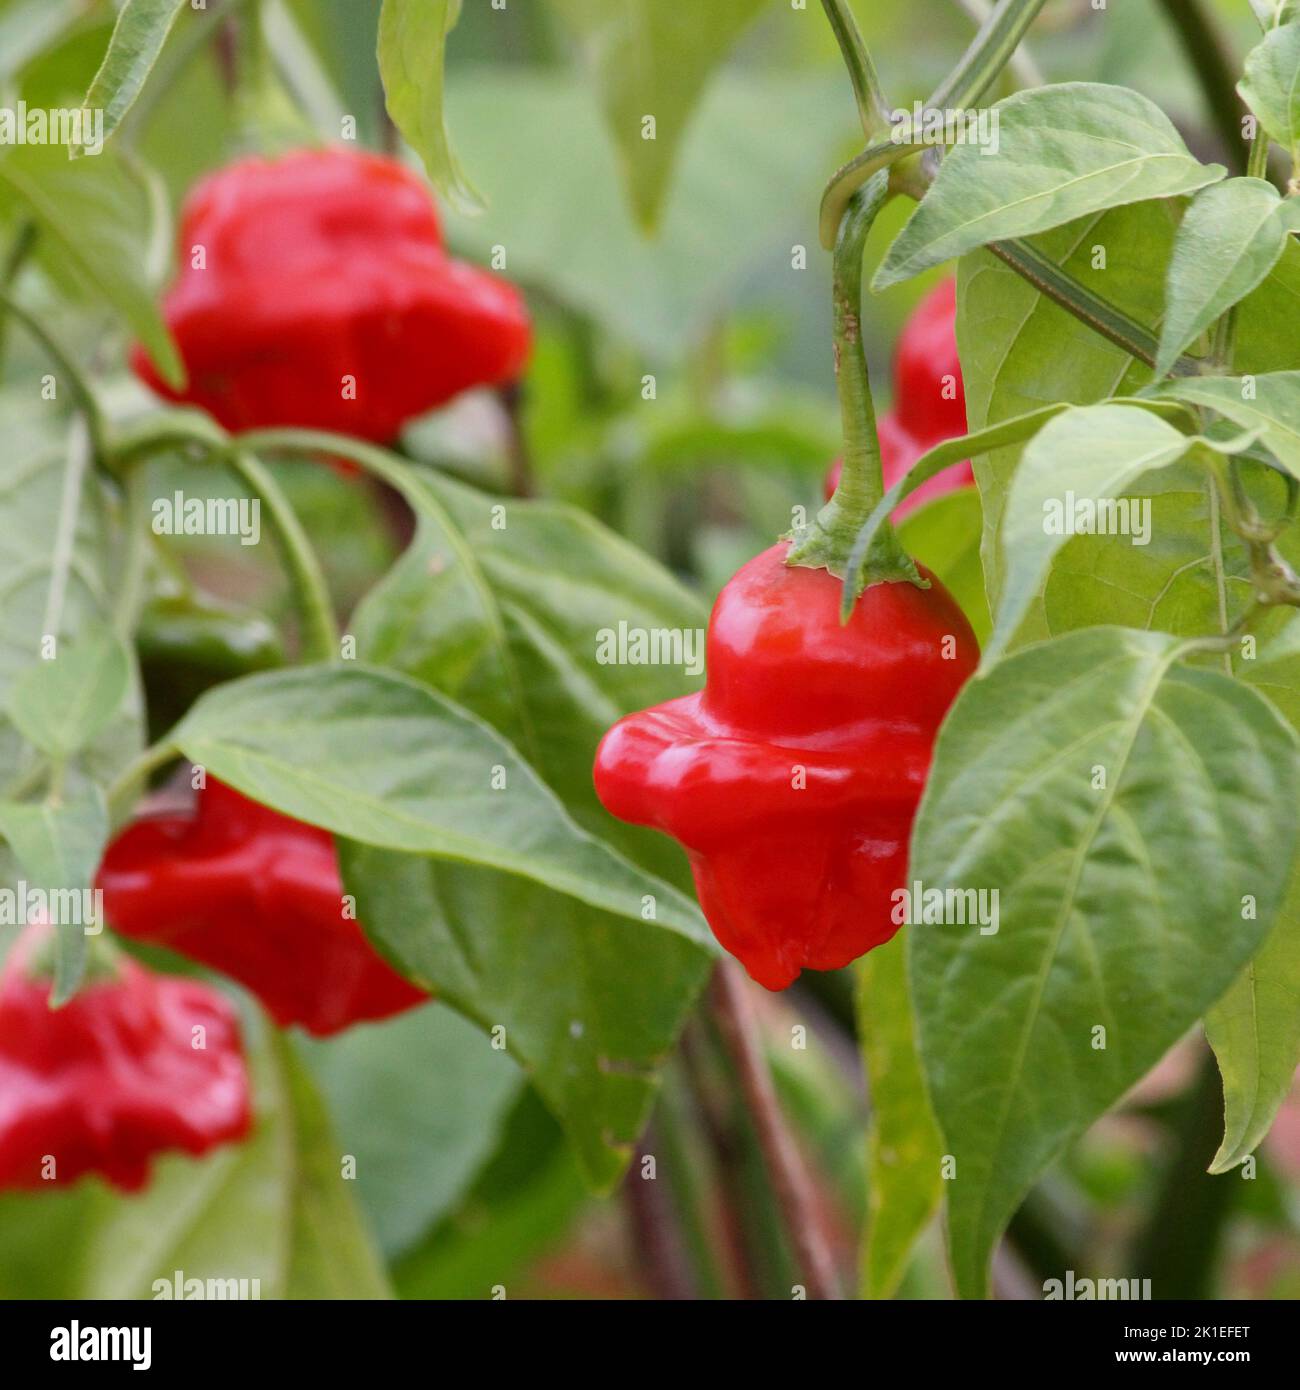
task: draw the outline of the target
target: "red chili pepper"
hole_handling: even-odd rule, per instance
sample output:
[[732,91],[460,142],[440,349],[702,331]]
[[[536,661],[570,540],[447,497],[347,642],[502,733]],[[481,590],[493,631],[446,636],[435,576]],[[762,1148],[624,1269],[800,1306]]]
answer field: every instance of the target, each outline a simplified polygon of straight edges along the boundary
[[180,276],[164,302],[165,315],[188,371],[188,385],[179,392],[166,384],[142,349],[136,348],[131,365],[149,386],[169,399],[199,405],[232,432],[264,427],[315,427],[387,444],[406,421],[473,387],[510,382],[518,376],[530,351],[531,325],[519,290],[505,280],[447,256],[435,205],[424,183],[396,161],[368,153],[335,148],[296,152],[273,162],[254,157],[231,165],[200,183],[185,202],[179,238]]
[[[920,301],[901,333],[894,357],[894,409],[878,417],[884,484],[888,489],[925,453],[947,439],[959,437],[967,432],[964,388],[956,338],[956,283],[951,277],[939,283]],[[968,460],[949,467],[917,488],[891,515],[898,520],[927,501],[974,483],[973,470]],[[839,483],[842,461],[835,460],[823,486],[828,500]]]
[[357,1022],[384,1018],[427,1000],[428,995],[396,973],[372,948],[354,917],[346,914],[335,846],[329,832],[288,818],[209,778],[191,810],[146,816],[125,829],[107,849],[98,876],[107,918],[115,930],[132,939],[163,945],[232,977],[257,994],[279,1026],[299,1024],[317,1036],[331,1035]]
[[706,690],[627,717],[608,731],[595,756],[595,787],[606,809],[623,820],[659,828],[680,841],[688,853],[703,910],[721,944],[740,959],[754,979],[771,989],[785,988],[805,968],[836,969],[892,937],[891,895],[905,880],[908,837],[927,773],[935,734],[952,700],[979,660],[976,641],[957,604],[929,572],[930,589],[895,581],[867,588],[845,626],[838,619],[842,584],[825,570],[786,566],[784,542],[748,561],[722,590],[709,621]]
[[40,926],[25,933],[12,952],[0,980],[0,1189],[65,1186],[93,1172],[126,1191],[144,1186],[153,1156],[177,1149],[198,1156],[223,1143],[242,1139],[250,1129],[249,1084],[234,1007],[221,993],[200,982],[156,974],[125,958],[114,962],[111,977],[93,979],[59,1009],[49,1008],[50,980],[35,962],[49,929]]

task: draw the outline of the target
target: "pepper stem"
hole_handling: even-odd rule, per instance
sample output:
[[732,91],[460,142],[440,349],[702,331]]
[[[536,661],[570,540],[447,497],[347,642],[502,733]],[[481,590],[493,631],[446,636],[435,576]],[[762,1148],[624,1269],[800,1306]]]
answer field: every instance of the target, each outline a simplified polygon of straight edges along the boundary
[[[833,261],[833,322],[835,366],[845,447],[840,478],[832,498],[811,523],[792,532],[787,564],[826,569],[842,579],[857,535],[884,494],[881,454],[861,329],[861,297],[862,265],[865,242],[875,218],[888,195],[888,174],[882,170],[851,198],[840,227]],[[924,586],[913,562],[904,552],[892,527],[885,523],[877,533],[857,591],[872,583],[887,580],[904,580]]]

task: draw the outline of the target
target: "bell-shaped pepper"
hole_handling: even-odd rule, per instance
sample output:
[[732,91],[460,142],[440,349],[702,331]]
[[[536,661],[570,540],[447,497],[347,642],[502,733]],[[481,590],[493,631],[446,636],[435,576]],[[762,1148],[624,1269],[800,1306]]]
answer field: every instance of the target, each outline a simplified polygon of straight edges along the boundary
[[262,427],[314,427],[388,444],[407,421],[470,388],[512,382],[522,370],[531,342],[530,320],[518,290],[506,280],[447,255],[434,202],[422,181],[395,160],[359,151],[331,148],[295,152],[279,159],[248,158],[220,170],[195,187],[182,211],[178,251],[180,275],[164,301],[164,313],[188,372],[188,384],[179,390],[163,380],[144,350],[136,349],[131,365],[151,388],[171,399],[200,406],[232,433]]
[[721,945],[738,957],[755,980],[773,990],[789,986],[804,968],[836,969],[890,938],[898,927],[890,896],[905,883],[908,836],[927,774],[935,734],[952,700],[979,660],[976,641],[958,605],[927,571],[928,590],[906,582],[881,582],[866,588],[846,625],[839,621],[842,584],[823,569],[786,566],[784,542],[751,559],[724,587],[712,611],[707,640],[706,689],[622,719],[606,734],[595,756],[595,787],[604,807],[621,819],[658,828],[676,838],[687,851],[702,909]]
[[220,992],[201,982],[157,974],[126,958],[115,958],[61,1008],[50,1009],[50,977],[38,959],[48,947],[49,927],[27,930],[11,952],[0,980],[0,1190],[65,1186],[92,1172],[127,1191],[144,1186],[154,1156],[173,1150],[199,1155],[223,1143],[243,1139],[250,1127],[249,1083],[234,1006]]
[[286,817],[209,778],[189,810],[148,815],[129,826],[107,848],[97,879],[110,925],[125,937],[164,946],[232,977],[256,994],[280,1026],[299,1024],[315,1035],[331,1035],[359,1021],[382,1019],[427,1000],[428,995],[396,973],[372,948],[344,897],[333,839],[327,831]]

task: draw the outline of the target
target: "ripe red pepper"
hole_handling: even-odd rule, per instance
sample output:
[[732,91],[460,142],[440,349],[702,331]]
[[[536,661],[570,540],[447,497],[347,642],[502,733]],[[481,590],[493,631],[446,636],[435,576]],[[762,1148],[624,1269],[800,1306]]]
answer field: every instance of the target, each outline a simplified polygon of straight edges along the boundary
[[232,433],[267,426],[330,430],[381,443],[393,441],[406,421],[473,387],[510,382],[518,376],[528,355],[532,328],[521,295],[508,281],[447,256],[435,205],[424,183],[396,161],[369,153],[332,148],[296,152],[274,161],[250,157],[200,182],[184,204],[179,239],[180,276],[163,303],[165,316],[188,371],[188,384],[179,391],[166,384],[142,348],[133,352],[132,367],[152,389],[169,399],[198,405]]
[[127,827],[106,850],[98,877],[107,918],[115,930],[132,939],[163,945],[232,977],[256,994],[280,1026],[299,1024],[318,1037],[333,1034],[357,1022],[384,1018],[426,1001],[428,995],[396,973],[371,947],[354,917],[346,915],[336,850],[329,832],[288,818],[209,778],[190,810],[149,815]]
[[753,558],[723,587],[707,630],[707,688],[623,719],[606,734],[596,754],[594,780],[600,800],[618,818],[664,830],[683,844],[691,864],[702,909],[721,945],[738,957],[755,980],[773,990],[788,986],[804,968],[836,969],[892,937],[891,893],[905,883],[908,836],[928,770],[935,733],[958,689],[978,663],[978,645],[958,605],[928,571],[929,590],[904,582],[881,582],[866,588],[847,624],[840,623],[841,582],[825,570],[785,565],[785,542]]
[[[248,1077],[234,1007],[221,993],[200,982],[157,974],[129,960],[114,960],[110,975],[93,979],[59,1009],[49,1008],[50,980],[36,962],[49,930],[38,926],[19,939],[0,977],[0,1189],[66,1186],[95,1172],[123,1190],[137,1190],[147,1182],[152,1157],[175,1149],[199,1156],[220,1144],[245,1138],[251,1123]],[[202,1046],[195,1046],[195,1028],[203,1028]]]
[[[950,277],[936,285],[918,304],[899,337],[894,360],[894,409],[880,416],[878,426],[885,488],[892,486],[922,455],[947,439],[959,437],[967,432],[965,397],[956,337],[956,284]],[[951,466],[916,489],[892,514],[899,520],[924,502],[973,483],[973,470],[968,460]],[[824,491],[828,500],[840,480],[841,463],[837,459],[826,477]]]

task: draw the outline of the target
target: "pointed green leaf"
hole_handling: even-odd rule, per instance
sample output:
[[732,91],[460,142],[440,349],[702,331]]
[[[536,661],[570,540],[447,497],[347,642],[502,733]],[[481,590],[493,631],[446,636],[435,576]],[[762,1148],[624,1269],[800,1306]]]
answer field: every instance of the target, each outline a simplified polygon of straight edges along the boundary
[[1284,201],[1270,183],[1257,178],[1235,178],[1201,191],[1193,200],[1178,231],[1166,280],[1166,315],[1162,326],[1156,369],[1158,376],[1167,374],[1180,354],[1225,312],[1263,282],[1283,253],[1289,234],[1300,227],[1300,203]]
[[947,1188],[953,1270],[962,1296],[984,1295],[993,1248],[1023,1194],[1062,1150],[1143,1075],[1230,987],[1275,920],[1286,887],[1300,823],[1300,759],[1296,734],[1259,694],[1216,671],[1172,666],[1179,644],[1173,637],[1114,628],[1093,628],[1024,649],[966,685],[942,729],[913,837],[910,875],[930,890],[998,890],[998,931],[985,935],[977,924],[908,927],[909,969],[929,1090],[956,1171]]
[[[91,113],[102,112],[104,141],[110,137],[138,97],[156,61],[179,14],[184,10],[194,14],[186,0],[127,0],[118,16],[105,57],[82,103],[82,108]],[[84,147],[72,153],[85,153]]]
[[889,251],[871,286],[876,292],[993,241],[1032,235],[1111,207],[1191,192],[1225,176],[1220,165],[1203,165],[1191,155],[1169,118],[1148,99],[1126,88],[1086,83],[1066,83],[1016,94],[996,104],[997,144],[961,143],[949,149],[933,185]]
[[1259,119],[1268,135],[1285,149],[1294,161],[1300,153],[1300,21],[1292,21],[1271,30],[1247,56],[1244,75],[1237,90]]

